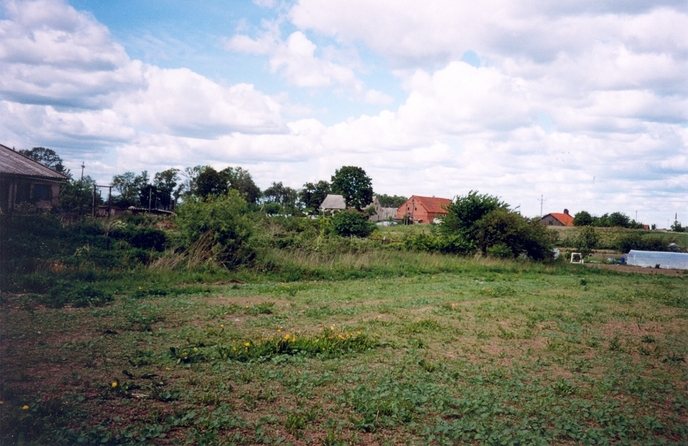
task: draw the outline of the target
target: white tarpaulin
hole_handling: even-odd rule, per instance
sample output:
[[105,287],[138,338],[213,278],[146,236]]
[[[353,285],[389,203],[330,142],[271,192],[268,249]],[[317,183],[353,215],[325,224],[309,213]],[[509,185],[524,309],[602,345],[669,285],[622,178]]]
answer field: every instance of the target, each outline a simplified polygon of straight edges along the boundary
[[631,250],[627,256],[626,263],[629,265],[649,267],[656,267],[668,269],[688,269],[688,253],[664,252]]

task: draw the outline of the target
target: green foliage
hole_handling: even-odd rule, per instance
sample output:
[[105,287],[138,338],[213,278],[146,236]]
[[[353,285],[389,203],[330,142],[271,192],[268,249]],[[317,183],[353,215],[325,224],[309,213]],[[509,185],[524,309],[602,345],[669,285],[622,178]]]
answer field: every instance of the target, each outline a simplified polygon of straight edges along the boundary
[[687,230],[688,228],[682,226],[680,222],[678,221],[674,221],[670,227],[671,231],[676,232],[687,232]]
[[141,206],[148,207],[148,195],[147,190],[144,195],[142,192],[149,184],[148,173],[144,170],[139,176],[132,172],[126,172],[123,174],[113,176],[112,185],[116,194],[113,198],[113,204],[120,207]]
[[669,244],[676,240],[663,238],[658,236],[653,236],[638,232],[630,232],[632,233],[622,234],[617,237],[614,243],[614,248],[620,252],[627,253],[631,250],[654,251],[670,251]]
[[397,208],[399,207],[407,201],[407,197],[394,195],[393,196],[385,194],[375,194],[379,202],[382,207]]
[[325,199],[327,195],[331,193],[330,184],[326,181],[322,180],[315,183],[308,183],[304,184],[302,189],[298,192],[299,199],[306,213],[311,214],[317,214],[320,205]]
[[[63,212],[76,213],[83,215],[90,215],[93,203],[93,187],[96,183],[91,177],[87,176],[82,180],[75,180],[71,179],[61,187],[59,199],[59,207]],[[96,205],[102,204],[102,198],[99,191],[97,191],[96,198]]]
[[149,250],[153,249],[159,252],[164,251],[167,240],[165,232],[152,227],[127,225],[118,227],[110,232],[110,236],[115,239],[121,240],[125,240],[133,247],[145,250]]
[[353,207],[360,211],[364,207],[370,204],[373,200],[372,180],[362,168],[354,166],[344,166],[334,172],[336,173],[331,178],[332,183],[331,188],[334,193],[340,194],[344,197],[347,207]]
[[545,227],[536,220],[529,220],[516,213],[502,207],[485,214],[475,225],[475,240],[483,254],[491,254],[497,257],[508,258],[513,258],[523,255],[536,260],[546,260],[551,259],[553,246],[550,234]]
[[375,227],[368,219],[366,215],[355,211],[346,210],[344,211],[338,212],[331,217],[332,226],[336,234],[345,237],[353,236],[362,237],[366,237],[371,234]]
[[447,234],[459,234],[469,239],[474,238],[478,222],[489,213],[498,209],[503,209],[508,210],[508,205],[502,201],[497,197],[486,194],[480,194],[476,191],[470,191],[466,196],[457,196],[453,202],[447,206],[448,214],[444,217],[440,226],[440,232]]
[[574,226],[588,226],[593,224],[593,217],[589,212],[585,211],[581,211],[575,214],[573,222]]
[[51,289],[49,293],[42,298],[41,302],[53,308],[61,308],[69,303],[75,307],[101,306],[111,302],[113,299],[113,294],[95,285],[88,283],[84,283],[60,281]]
[[297,207],[297,198],[298,196],[297,191],[289,187],[284,186],[281,182],[277,183],[273,182],[271,186],[264,190],[262,195],[264,203],[269,204],[277,204],[279,208],[278,212],[291,215],[296,214],[298,210]]
[[231,190],[226,194],[219,197],[209,196],[205,199],[191,198],[184,202],[179,208],[175,222],[186,245],[188,246],[204,237],[208,240],[209,254],[216,260],[228,266],[235,266],[250,260],[253,256],[253,251],[247,244],[254,228],[248,216],[248,207],[246,201],[240,197],[238,191]]
[[599,241],[599,236],[595,230],[592,226],[585,226],[580,232],[577,238],[576,243],[576,247],[579,251],[584,257],[588,256],[592,251],[598,247]]
[[64,167],[62,158],[52,149],[41,147],[35,147],[29,150],[23,149],[18,150],[17,152],[42,164],[58,172],[71,177],[70,171]]
[[[438,229],[440,234],[446,238],[445,246],[451,247],[453,251],[467,253],[477,249],[482,253],[493,257],[504,258],[512,258],[524,256],[537,260],[546,260],[552,257],[553,233],[549,233],[546,228],[534,220],[526,219],[516,212],[510,211],[508,205],[496,197],[471,191],[467,195],[457,197],[447,208],[448,213],[444,218]],[[446,247],[443,252],[451,251]]]

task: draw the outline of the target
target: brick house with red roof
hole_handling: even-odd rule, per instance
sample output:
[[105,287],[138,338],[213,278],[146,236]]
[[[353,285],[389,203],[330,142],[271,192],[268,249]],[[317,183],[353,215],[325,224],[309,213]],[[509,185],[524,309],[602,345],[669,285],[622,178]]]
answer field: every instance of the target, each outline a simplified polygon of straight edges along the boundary
[[413,223],[424,223],[422,224],[432,223],[437,218],[447,214],[446,206],[451,204],[451,200],[444,198],[416,196],[415,195],[410,197],[407,201],[398,208],[396,212],[396,219],[403,219],[408,216]]
[[570,215],[568,209],[564,209],[564,213],[551,213],[544,216],[540,219],[540,222],[546,225],[557,226],[574,226],[573,222],[574,218]]

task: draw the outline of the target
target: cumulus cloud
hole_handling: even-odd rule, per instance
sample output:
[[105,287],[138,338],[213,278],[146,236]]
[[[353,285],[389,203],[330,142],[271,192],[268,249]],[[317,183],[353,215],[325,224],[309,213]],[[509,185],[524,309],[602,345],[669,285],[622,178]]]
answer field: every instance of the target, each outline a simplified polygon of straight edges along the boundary
[[300,87],[311,87],[320,88],[338,85],[358,91],[362,90],[362,84],[351,68],[333,62],[316,56],[316,46],[302,31],[296,31],[290,34],[286,41],[281,41],[277,28],[264,33],[260,37],[253,39],[245,35],[238,35],[227,40],[225,46],[228,50],[253,54],[268,55],[270,59],[270,67],[273,72],[279,72],[290,84]]
[[[58,0],[6,1],[6,19],[0,22],[0,117],[0,129],[10,146],[42,145],[92,157],[89,165],[105,174],[209,164],[216,166],[241,165],[249,169],[261,187],[278,180],[297,188],[307,181],[326,179],[341,165],[360,165],[372,176],[376,191],[393,194],[452,196],[473,189],[498,195],[530,216],[538,215],[540,193],[546,198],[546,210],[586,210],[596,213],[638,210],[641,221],[662,223],[659,212],[688,205],[688,83],[688,9],[684,2],[544,2],[530,0],[459,3],[448,0],[430,0],[426,2],[367,0],[296,1],[277,21],[264,21],[257,35],[238,34],[222,43],[234,53],[266,56],[270,74],[284,78],[289,86],[335,93],[336,104],[288,89],[271,97],[249,82],[227,85],[186,68],[166,69],[131,59],[97,19]],[[326,125],[314,118],[323,107],[342,107],[350,118]],[[395,81],[396,93],[406,94],[398,107],[381,85]],[[365,114],[355,110],[365,102],[384,109]],[[378,89],[367,88],[362,79],[373,78],[383,70],[386,76],[374,80]],[[256,5],[275,8],[277,1],[255,0]],[[107,153],[96,160],[96,149]]]

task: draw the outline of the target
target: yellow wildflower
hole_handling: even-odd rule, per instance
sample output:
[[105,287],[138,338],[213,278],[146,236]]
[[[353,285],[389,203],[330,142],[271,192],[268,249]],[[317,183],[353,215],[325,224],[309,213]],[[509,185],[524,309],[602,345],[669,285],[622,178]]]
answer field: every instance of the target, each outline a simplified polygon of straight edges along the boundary
[[118,382],[117,381],[113,381],[111,384],[112,389],[113,388],[116,388],[118,386]]
[[277,329],[278,334],[280,331],[281,333],[281,329]]
[[196,351],[197,351],[197,347],[194,347],[193,350]]
[[339,339],[344,339],[344,336],[341,334],[338,335]]
[[220,324],[220,327],[223,328],[224,326],[224,324]]
[[169,371],[171,369],[168,367],[164,368]]
[[27,405],[25,405],[21,408],[24,410],[28,410],[29,408],[29,406]]
[[287,333],[284,337],[285,340],[289,340],[290,339],[290,335],[288,334]]
[[246,342],[245,345],[247,347],[251,346],[250,345],[250,342]]
[[361,330],[357,331],[357,335],[361,335],[361,331],[359,331]]
[[294,336],[291,340],[292,343],[296,341],[296,339]]

